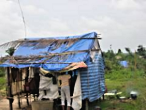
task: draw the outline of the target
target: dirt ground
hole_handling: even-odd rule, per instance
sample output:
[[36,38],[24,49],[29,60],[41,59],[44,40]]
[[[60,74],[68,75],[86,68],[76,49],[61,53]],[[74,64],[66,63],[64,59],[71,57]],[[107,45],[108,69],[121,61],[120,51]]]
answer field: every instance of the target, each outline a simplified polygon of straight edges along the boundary
[[[24,109],[22,108],[26,108],[27,107],[26,100],[24,98],[21,102],[22,109],[21,109],[18,109],[18,103],[16,98],[15,97],[13,104],[13,110],[31,110],[29,109]],[[1,97],[0,102],[0,110],[9,110],[9,103],[8,99],[4,98],[2,99]]]

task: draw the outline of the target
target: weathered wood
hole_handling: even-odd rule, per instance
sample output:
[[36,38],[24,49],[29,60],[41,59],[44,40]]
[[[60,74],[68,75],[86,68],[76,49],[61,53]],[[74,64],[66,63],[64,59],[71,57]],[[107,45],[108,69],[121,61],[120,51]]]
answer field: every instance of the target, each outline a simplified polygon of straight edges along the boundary
[[29,105],[28,94],[28,92],[26,92],[26,99],[27,105]]
[[86,110],[89,110],[89,105],[88,100],[87,98],[85,104],[86,102]]
[[20,98],[20,94],[18,92],[18,103],[19,109],[21,109],[21,105]]
[[10,56],[2,57],[1,60],[11,60],[17,63],[21,62],[22,61],[26,61],[27,62],[28,60],[28,63],[30,59],[30,61],[34,60],[38,60],[42,58],[49,58],[49,59],[55,56],[63,56],[73,54],[85,52],[96,51],[100,51],[100,49],[92,49],[90,50],[86,50],[72,51],[60,53],[50,53],[44,52],[46,53],[43,53],[47,55],[32,55],[25,57],[27,56]]
[[10,76],[10,71],[8,66],[7,68],[7,82],[8,92],[7,97],[8,95],[9,105],[9,110],[13,110],[13,105],[12,104],[14,99],[13,98],[11,87]]

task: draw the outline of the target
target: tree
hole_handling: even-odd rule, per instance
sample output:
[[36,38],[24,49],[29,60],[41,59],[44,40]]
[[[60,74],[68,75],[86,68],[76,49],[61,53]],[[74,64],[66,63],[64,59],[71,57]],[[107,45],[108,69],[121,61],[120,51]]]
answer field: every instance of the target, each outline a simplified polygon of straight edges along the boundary
[[133,56],[132,52],[131,52],[130,48],[126,47],[125,49],[129,55]]
[[9,48],[7,51],[6,49],[6,53],[8,53],[11,57],[14,53],[15,49],[16,48],[13,47]]
[[144,58],[146,58],[146,48],[141,45],[139,45],[137,51],[138,54]]
[[122,53],[121,49],[118,49],[118,54],[121,54]]

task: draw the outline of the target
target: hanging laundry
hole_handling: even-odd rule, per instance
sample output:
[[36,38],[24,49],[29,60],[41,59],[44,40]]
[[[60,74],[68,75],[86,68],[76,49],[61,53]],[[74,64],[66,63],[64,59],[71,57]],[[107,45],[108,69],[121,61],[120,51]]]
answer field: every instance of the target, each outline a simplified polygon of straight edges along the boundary
[[[55,99],[59,97],[58,89],[58,85],[57,84],[53,84],[52,82],[52,78],[46,77],[41,74],[40,73],[40,78],[39,91],[39,95],[38,100],[41,100],[42,98],[51,99],[49,100]],[[45,95],[44,91],[45,89],[46,93]]]
[[73,99],[72,104],[72,108],[75,110],[80,110],[82,107],[82,93],[81,88],[81,84],[80,80],[81,82],[80,77],[80,73],[78,73],[78,74],[75,85],[74,90],[73,96],[71,98]]
[[11,82],[15,82],[17,77],[17,75],[19,71],[19,69],[17,68],[11,68]]
[[34,68],[33,67],[29,67],[29,77],[27,78],[34,78]]

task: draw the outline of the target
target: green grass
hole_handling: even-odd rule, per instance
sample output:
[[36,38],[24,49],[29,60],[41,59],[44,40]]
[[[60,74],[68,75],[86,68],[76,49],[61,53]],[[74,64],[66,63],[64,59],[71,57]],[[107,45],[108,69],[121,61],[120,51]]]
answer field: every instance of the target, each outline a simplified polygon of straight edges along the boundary
[[7,95],[6,94],[6,78],[4,77],[0,77],[0,97],[3,96]]
[[6,87],[6,78],[4,77],[0,77],[0,89],[2,89]]
[[[114,98],[110,99],[106,99],[96,104],[99,105],[102,109],[103,110],[146,110],[146,78],[142,75],[141,71],[137,71],[133,73],[127,72],[127,75],[125,72],[124,74],[119,72],[120,73],[116,73],[106,74],[105,76],[106,80],[105,81],[108,91],[116,89],[118,91],[122,92],[121,96],[125,96],[127,99],[123,102],[122,102],[118,99]],[[138,98],[136,100],[128,99],[130,96],[130,91],[132,91],[133,90],[138,92]]]
[[4,68],[0,68],[0,77],[4,77],[5,75],[5,73]]

